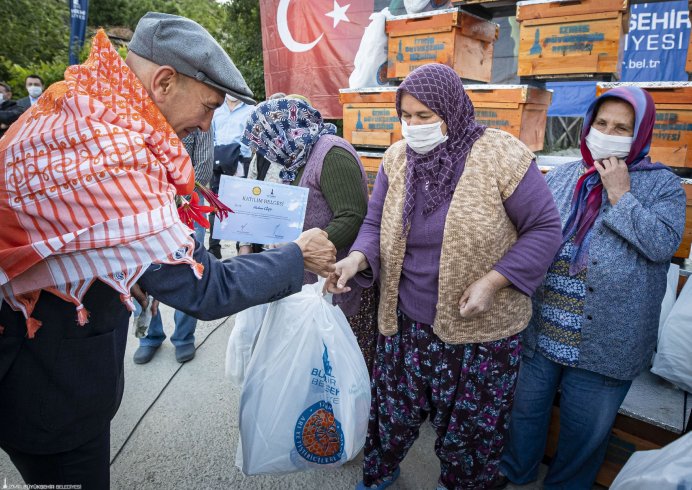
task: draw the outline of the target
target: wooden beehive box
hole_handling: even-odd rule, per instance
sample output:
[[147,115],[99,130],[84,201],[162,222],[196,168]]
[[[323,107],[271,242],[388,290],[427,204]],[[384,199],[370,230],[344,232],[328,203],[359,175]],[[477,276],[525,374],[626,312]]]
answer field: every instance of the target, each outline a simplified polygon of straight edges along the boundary
[[493,44],[499,33],[498,25],[466,12],[455,9],[447,9],[434,12],[395,17],[385,23],[388,37],[388,68],[387,75],[389,79],[403,79],[417,67],[430,63],[441,63],[452,67],[462,78],[484,82],[489,82],[491,78],[493,51]]
[[554,78],[577,77],[619,79],[624,48],[624,41],[627,30],[627,0],[585,0],[574,2],[535,0],[528,0],[517,3],[517,20],[520,24],[520,33],[518,63],[518,73],[520,77]]
[[343,132],[344,138],[357,148],[387,148],[393,143],[401,139],[401,125],[395,109],[395,103],[396,87],[378,87],[374,88],[354,89],[341,89],[339,97],[343,107]]
[[597,83],[597,96],[610,89],[620,86],[638,86],[646,90],[651,94],[656,106],[656,119],[650,151],[650,155],[653,161],[659,161],[669,166],[678,167],[692,167],[692,152],[689,148],[692,144],[692,82],[632,82],[628,83]]
[[465,88],[474,106],[476,121],[489,127],[503,130],[517,137],[533,151],[538,151],[543,149],[548,107],[551,105],[552,91],[526,85],[467,85]]
[[371,195],[375,180],[381,164],[383,153],[358,151],[358,154],[365,170],[368,182],[368,190]]

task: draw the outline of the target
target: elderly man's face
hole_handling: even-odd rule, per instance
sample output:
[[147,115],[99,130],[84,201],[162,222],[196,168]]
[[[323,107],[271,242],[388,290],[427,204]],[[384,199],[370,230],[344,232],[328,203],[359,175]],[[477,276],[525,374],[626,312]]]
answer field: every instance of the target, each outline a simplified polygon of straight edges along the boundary
[[215,109],[222,105],[224,101],[224,93],[219,90],[189,77],[179,78],[173,89],[171,96],[167,97],[164,103],[159,104],[159,108],[180,139],[193,132],[198,128],[205,132],[209,130]]

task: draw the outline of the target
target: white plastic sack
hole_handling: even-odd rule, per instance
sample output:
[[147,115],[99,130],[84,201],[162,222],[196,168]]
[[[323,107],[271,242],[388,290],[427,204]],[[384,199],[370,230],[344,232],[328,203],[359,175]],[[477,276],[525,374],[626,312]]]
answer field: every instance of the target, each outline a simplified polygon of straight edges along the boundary
[[404,0],[404,6],[406,10],[407,14],[413,14],[420,13],[425,11],[429,11],[438,10],[449,6],[450,2],[443,0]]
[[241,386],[245,376],[245,372],[248,365],[262,324],[269,305],[264,304],[249,308],[240,312],[236,316],[234,326],[229,337],[226,354],[225,371],[227,377],[237,386]]
[[357,455],[365,442],[370,404],[369,374],[356,339],[342,311],[321,296],[322,282],[304,286],[301,292],[270,304],[246,374],[241,397],[239,422],[242,445],[242,469],[245,474],[284,473],[309,469],[340,466]]
[[647,451],[638,451],[633,454],[619,473],[610,488],[612,490],[692,490],[692,432],[660,449]]
[[379,76],[382,69],[386,75],[387,55],[387,36],[385,32],[385,20],[391,16],[388,7],[379,12],[372,13],[369,18],[371,22],[365,30],[358,50],[354,59],[354,69],[349,78],[349,88],[353,89],[367,87],[373,87],[386,84],[386,80],[384,76]]
[[430,5],[430,0],[404,0],[404,4],[407,14],[413,14],[422,12]]
[[666,292],[661,305],[661,311],[659,319],[658,342],[660,342],[661,333],[666,320],[675,303],[679,278],[679,265],[671,263],[668,270]]
[[676,385],[685,391],[692,392],[692,280],[688,280],[669,314],[660,333],[658,346],[651,371]]

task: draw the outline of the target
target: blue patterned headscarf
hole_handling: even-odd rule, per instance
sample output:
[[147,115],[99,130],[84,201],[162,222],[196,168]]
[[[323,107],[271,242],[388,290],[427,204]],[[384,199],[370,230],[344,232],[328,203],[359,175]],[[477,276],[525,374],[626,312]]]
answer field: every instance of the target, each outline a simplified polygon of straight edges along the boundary
[[284,183],[290,183],[294,181],[300,168],[304,166],[307,162],[311,149],[321,136],[336,133],[336,127],[330,123],[324,123],[320,112],[302,100],[282,98],[264,102],[258,105],[253,113],[248,119],[242,140],[243,143],[263,157],[284,167],[279,174]]

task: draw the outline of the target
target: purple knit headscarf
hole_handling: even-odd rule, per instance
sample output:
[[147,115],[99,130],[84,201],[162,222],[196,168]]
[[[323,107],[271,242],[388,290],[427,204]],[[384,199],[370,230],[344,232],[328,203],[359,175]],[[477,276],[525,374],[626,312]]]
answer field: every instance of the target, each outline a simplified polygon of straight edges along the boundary
[[424,104],[444,120],[448,128],[448,140],[427,153],[420,155],[407,146],[406,151],[407,162],[406,175],[406,193],[403,214],[403,230],[405,234],[411,221],[417,184],[422,180],[428,183],[424,191],[424,204],[423,214],[427,216],[452,197],[457,181],[473,144],[485,132],[485,126],[479,125],[475,122],[474,109],[459,77],[453,69],[443,64],[426,64],[411,72],[399,87],[396,94],[396,104],[397,114],[401,119],[401,98],[404,91],[408,93]]

